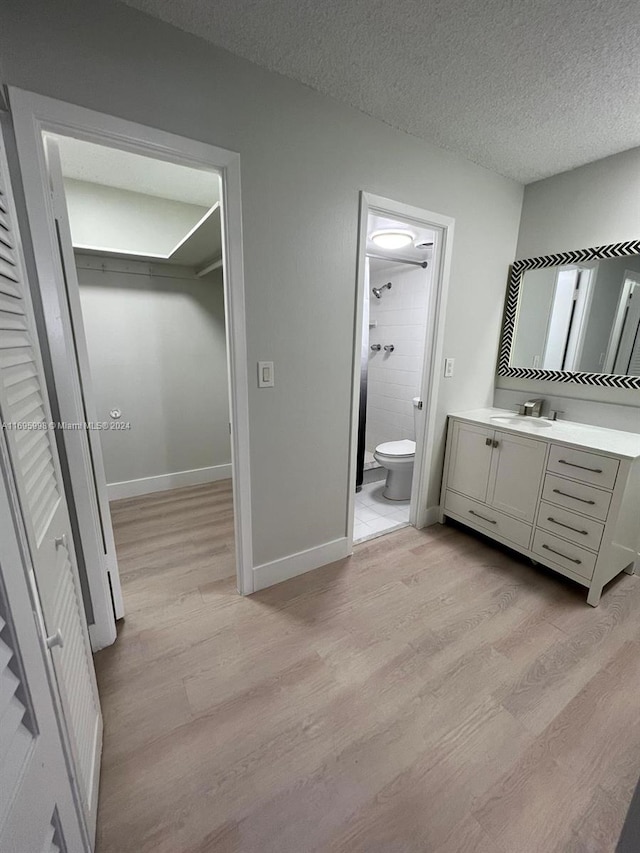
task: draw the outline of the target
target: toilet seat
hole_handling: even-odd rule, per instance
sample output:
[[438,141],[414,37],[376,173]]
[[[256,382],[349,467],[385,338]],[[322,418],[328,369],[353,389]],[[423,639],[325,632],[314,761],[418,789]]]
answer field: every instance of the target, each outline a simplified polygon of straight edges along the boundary
[[403,457],[415,457],[416,445],[415,441],[404,439],[403,440],[384,442],[376,447],[375,453],[389,457],[401,458]]

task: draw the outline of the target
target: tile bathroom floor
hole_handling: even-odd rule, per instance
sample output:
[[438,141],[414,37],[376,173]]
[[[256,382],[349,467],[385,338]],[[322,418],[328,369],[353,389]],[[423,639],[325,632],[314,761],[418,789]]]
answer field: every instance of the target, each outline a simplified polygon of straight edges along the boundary
[[361,491],[356,493],[354,521],[354,543],[362,542],[382,535],[392,530],[399,529],[409,525],[409,509],[410,501],[393,501],[383,498],[384,480],[362,485]]

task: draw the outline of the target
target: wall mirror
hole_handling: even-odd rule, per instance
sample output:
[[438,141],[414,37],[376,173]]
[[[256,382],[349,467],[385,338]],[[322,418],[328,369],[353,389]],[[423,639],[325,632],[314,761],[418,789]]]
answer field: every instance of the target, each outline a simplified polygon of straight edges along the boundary
[[511,268],[498,368],[499,376],[560,381],[623,388],[640,388],[640,240],[516,261]]

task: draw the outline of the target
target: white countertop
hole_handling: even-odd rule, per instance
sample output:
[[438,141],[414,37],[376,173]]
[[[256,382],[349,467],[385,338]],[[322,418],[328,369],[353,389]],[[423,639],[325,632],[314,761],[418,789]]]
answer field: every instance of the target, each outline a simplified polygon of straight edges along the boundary
[[[589,449],[631,459],[640,458],[640,434],[594,426],[565,420],[549,421],[543,418],[523,418],[513,424],[506,424],[491,419],[497,417],[515,417],[517,413],[509,410],[494,408],[485,408],[468,411],[449,413],[450,417],[491,427],[495,429],[520,433],[544,440],[559,442],[567,445]],[[542,428],[541,423],[550,424]]]

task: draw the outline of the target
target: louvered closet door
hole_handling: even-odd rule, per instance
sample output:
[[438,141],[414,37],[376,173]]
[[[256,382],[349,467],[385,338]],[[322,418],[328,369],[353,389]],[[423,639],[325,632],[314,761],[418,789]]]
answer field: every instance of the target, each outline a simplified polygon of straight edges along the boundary
[[0,434],[0,852],[5,853],[74,853],[86,850],[88,839],[83,833],[68,774],[43,655],[42,632],[38,630],[38,616],[35,612],[31,574],[26,549],[22,549],[17,526],[17,506],[12,505],[2,474],[10,474],[4,437]]
[[3,422],[11,426],[5,432],[47,631],[51,638],[60,638],[50,649],[74,761],[80,795],[91,834],[95,828],[102,723],[90,645],[71,537],[71,531],[53,432],[49,425],[51,419],[29,291],[26,282],[3,142],[0,153],[0,345],[0,414]]

